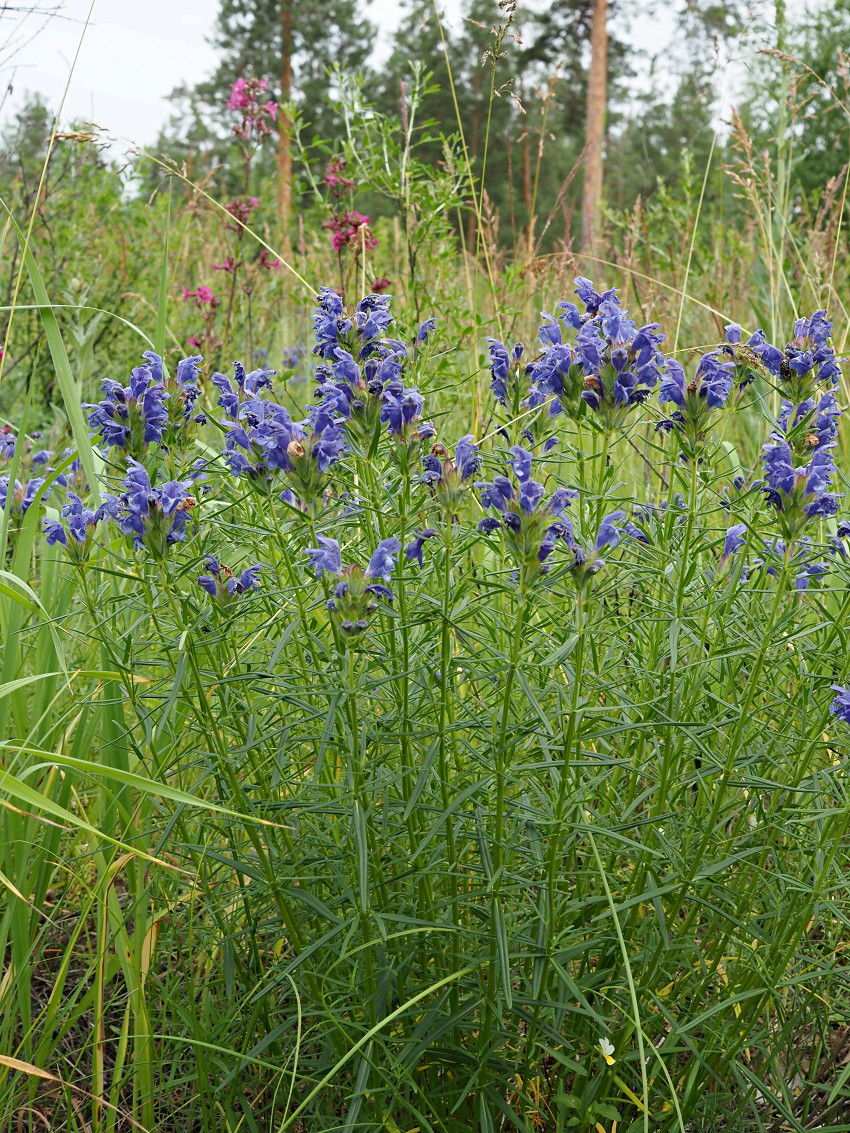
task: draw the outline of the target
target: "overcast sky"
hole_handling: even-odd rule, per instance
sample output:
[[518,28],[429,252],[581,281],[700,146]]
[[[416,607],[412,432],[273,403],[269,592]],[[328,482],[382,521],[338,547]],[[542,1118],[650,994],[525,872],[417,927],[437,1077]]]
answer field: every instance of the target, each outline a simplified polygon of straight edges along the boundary
[[[210,74],[216,62],[209,40],[218,6],[215,0],[95,0],[91,22],[85,34],[66,102],[63,119],[84,118],[96,122],[122,141],[137,144],[151,143],[172,109],[166,97],[180,82],[191,85]],[[8,16],[0,20],[0,92],[12,79],[15,91],[0,113],[0,119],[7,119],[26,91],[40,91],[52,106],[58,105],[83,31],[92,0],[65,0],[61,17],[50,20],[35,16],[23,20]],[[372,0],[368,10],[381,28],[386,42],[398,18],[399,5],[393,0]],[[448,0],[447,11],[459,11],[460,0]],[[38,0],[41,7],[52,6],[55,0]]]
[[[217,0],[94,0],[91,22],[87,27],[65,105],[63,123],[80,118],[96,122],[118,141],[117,149],[152,143],[172,108],[166,96],[179,83],[193,84],[211,73],[216,61],[208,41],[218,7]],[[7,16],[0,19],[0,122],[7,120],[28,90],[42,93],[53,108],[59,104],[83,31],[92,0],[64,0],[62,16],[48,21],[35,15],[24,20]],[[671,11],[678,0],[664,0],[659,4],[635,0],[627,8],[635,15],[629,39],[646,53],[647,68],[650,55],[662,55],[672,39],[674,23]],[[400,15],[398,0],[371,0],[367,10],[380,29],[378,56],[385,50]],[[441,0],[448,24],[460,19],[461,0]],[[3,91],[11,80],[15,92],[3,102]],[[58,0],[28,0],[45,8]],[[764,0],[763,9],[773,10],[772,0]],[[794,0],[790,8],[799,8],[804,0]]]

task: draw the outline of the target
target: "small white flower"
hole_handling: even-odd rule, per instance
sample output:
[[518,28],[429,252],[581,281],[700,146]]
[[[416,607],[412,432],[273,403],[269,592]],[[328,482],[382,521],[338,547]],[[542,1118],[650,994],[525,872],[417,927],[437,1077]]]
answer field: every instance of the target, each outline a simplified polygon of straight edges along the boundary
[[599,1046],[602,1054],[608,1066],[614,1065],[615,1061],[613,1055],[615,1049],[613,1045],[608,1039],[603,1037],[599,1041]]

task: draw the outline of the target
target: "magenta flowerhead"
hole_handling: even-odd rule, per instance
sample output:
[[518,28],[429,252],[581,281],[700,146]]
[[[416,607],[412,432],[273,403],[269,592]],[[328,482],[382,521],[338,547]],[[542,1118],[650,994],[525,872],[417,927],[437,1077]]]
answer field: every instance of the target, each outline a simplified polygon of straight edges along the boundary
[[239,77],[231,86],[231,92],[226,104],[228,110],[238,115],[240,120],[232,126],[232,133],[243,142],[254,141],[259,144],[274,132],[278,111],[278,104],[269,98],[269,85],[266,79]]
[[362,251],[368,251],[377,247],[378,241],[371,231],[371,218],[355,210],[348,210],[335,215],[321,227],[330,230],[332,246],[335,252],[340,253],[345,247],[350,247],[355,257]]
[[332,194],[338,198],[355,189],[356,185],[355,181],[346,174],[346,161],[341,158],[334,158],[328,163],[325,173],[325,183]]

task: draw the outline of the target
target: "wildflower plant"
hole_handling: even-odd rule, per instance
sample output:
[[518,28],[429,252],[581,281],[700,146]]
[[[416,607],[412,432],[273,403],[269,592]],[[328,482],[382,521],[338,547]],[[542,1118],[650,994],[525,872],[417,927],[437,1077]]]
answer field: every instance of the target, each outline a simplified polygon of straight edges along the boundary
[[841,495],[833,490],[836,472],[833,453],[837,443],[838,421],[842,413],[835,394],[831,388],[797,404],[785,400],[769,441],[763,449],[764,492],[769,506],[775,510],[778,524],[785,538],[792,539],[806,529],[812,520],[833,516],[838,510]]
[[[259,365],[210,376],[213,407],[203,420],[201,359],[194,355],[173,369],[151,354],[124,385],[110,378],[86,412],[108,462],[100,482],[82,486],[69,463],[3,432],[4,520],[16,509],[17,539],[0,590],[5,645],[0,703],[6,835],[0,842],[0,872],[23,928],[6,942],[26,995],[8,1013],[5,1043],[21,1063],[64,1072],[65,1059],[43,1057],[56,1019],[36,1020],[26,959],[66,881],[54,867],[26,876],[19,848],[39,841],[92,907],[74,920],[99,949],[89,994],[64,997],[85,1035],[106,1025],[113,989],[119,1049],[110,1095],[150,1129],[178,1070],[199,1130],[249,1110],[269,1128],[535,1128],[657,1125],[665,1133],[699,1122],[712,1091],[757,1089],[761,1105],[787,1087],[776,1059],[776,1031],[793,1015],[834,1023],[843,896],[850,673],[846,648],[849,521],[840,491],[839,407],[824,313],[797,329],[781,360],[734,331],[692,369],[663,354],[659,326],[636,327],[616,296],[579,277],[577,297],[543,318],[538,357],[494,339],[489,343],[497,421],[482,427],[463,363],[440,358],[453,324],[416,311],[375,292],[353,306],[325,287],[314,312],[315,394]],[[788,392],[759,462],[732,461],[717,439],[737,436],[738,389]],[[93,1129],[104,1124],[97,1055],[91,1091],[74,1100]],[[652,439],[662,412],[677,443],[671,456]],[[332,165],[340,201],[353,169]],[[600,458],[594,483],[584,463]]]
[[676,359],[668,357],[659,392],[659,402],[676,405],[671,415],[657,424],[656,429],[666,430],[675,438],[683,458],[688,461],[699,461],[704,458],[716,435],[719,411],[725,406],[734,387],[734,364],[726,359],[722,351],[713,351],[703,355],[698,364],[692,381],[688,381],[683,365]]
[[378,545],[365,570],[356,563],[343,567],[339,543],[334,538],[318,535],[318,546],[304,550],[317,577],[328,575],[338,577],[340,581],[335,584],[332,597],[327,600],[327,608],[344,636],[356,636],[368,629],[372,615],[378,610],[378,601],[393,602],[393,595],[388,585],[401,548],[401,542],[395,537],[382,540]]
[[574,348],[584,374],[582,398],[592,411],[591,417],[606,434],[624,426],[630,412],[645,402],[658,383],[665,363],[660,347],[665,338],[655,323],[639,328],[622,307],[614,288],[599,294],[587,278],[577,277],[576,293],[586,309],[583,316],[572,302],[562,304],[564,314],[561,318],[576,329]]
[[135,460],[128,458],[128,469],[121,494],[107,497],[104,507],[106,513],[114,516],[121,531],[132,539],[133,547],[147,550],[155,559],[163,559],[172,545],[186,539],[190,513],[197,503],[193,481],[166,481],[158,485],[152,480],[145,467]]
[[547,489],[532,477],[533,454],[519,446],[512,446],[509,461],[513,477],[497,476],[493,481],[476,482],[482,507],[493,512],[479,521],[479,530],[488,535],[499,530],[524,583],[548,572],[551,565],[547,562],[560,539],[576,551],[571,522],[563,515],[578,492],[559,487],[544,504]]

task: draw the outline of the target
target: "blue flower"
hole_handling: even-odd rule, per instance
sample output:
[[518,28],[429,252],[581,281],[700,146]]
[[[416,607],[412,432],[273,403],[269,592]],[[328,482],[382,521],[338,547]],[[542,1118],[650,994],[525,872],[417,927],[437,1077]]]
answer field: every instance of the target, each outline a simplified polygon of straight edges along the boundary
[[426,528],[416,534],[414,538],[407,546],[405,553],[406,559],[418,561],[420,567],[424,565],[423,555],[423,549],[425,540],[435,537],[437,535],[437,531],[431,528]]
[[850,723],[850,690],[837,684],[832,684],[831,689],[837,693],[830,706],[830,713],[836,716],[845,723]]
[[529,579],[546,573],[550,567],[546,562],[560,539],[573,545],[572,526],[563,514],[578,494],[575,490],[558,488],[546,504],[542,505],[546,488],[532,477],[532,455],[519,446],[512,446],[509,460],[517,485],[516,489],[506,476],[497,476],[491,481],[477,482],[482,507],[495,509],[500,515],[483,517],[477,529],[486,535],[502,530],[511,555]]
[[810,519],[832,515],[837,512],[840,496],[831,490],[835,469],[833,454],[837,441],[838,420],[841,411],[834,393],[830,390],[822,394],[817,403],[810,398],[796,406],[790,402],[785,401],[770,440],[763,448],[764,491],[769,504],[777,510],[784,535],[790,539],[798,534]]
[[764,540],[764,550],[765,558],[755,558],[750,565],[749,573],[762,568],[769,576],[778,577],[787,569],[793,573],[795,590],[806,591],[813,579],[817,579],[828,571],[829,563],[812,561],[812,550],[810,541],[806,536],[793,543],[789,552],[789,545],[782,539]]
[[401,548],[401,543],[397,538],[391,537],[381,541],[374,553],[366,570],[366,576],[374,578],[381,578],[384,582],[388,582]]
[[719,353],[711,352],[704,355],[700,361],[696,374],[697,391],[700,397],[705,398],[708,408],[713,409],[721,408],[725,403],[734,386],[733,368],[730,362],[724,361]]
[[597,314],[603,302],[619,303],[616,293],[616,289],[607,290],[601,294],[596,292],[591,281],[585,277],[580,276],[575,279],[576,287],[575,292],[586,308],[587,314],[592,317]]
[[365,350],[369,350],[372,343],[379,338],[394,320],[389,310],[391,296],[372,293],[360,300],[355,308],[353,321]]
[[12,459],[15,451],[17,438],[12,432],[10,426],[4,424],[0,429],[0,461],[8,461]]
[[675,434],[684,460],[700,459],[708,444],[714,419],[712,411],[722,408],[734,387],[734,365],[721,350],[702,355],[692,382],[688,383],[683,367],[677,360],[668,357],[659,392],[659,403],[673,403],[678,407],[668,418],[657,423],[655,431],[662,430]]
[[303,553],[311,559],[310,564],[319,578],[326,572],[341,578],[326,606],[345,635],[359,634],[368,627],[370,617],[376,608],[375,597],[392,602],[394,596],[387,585],[401,549],[401,542],[395,538],[381,540],[364,572],[356,563],[343,568],[338,541],[320,534],[317,538],[318,547],[305,549]]
[[244,594],[253,589],[258,589],[257,575],[261,572],[262,568],[259,563],[247,568],[237,577],[230,568],[222,565],[212,556],[207,556],[205,566],[209,573],[198,577],[198,584],[214,598],[221,598],[239,596]]
[[416,336],[417,343],[423,343],[427,341],[430,336],[434,331],[436,324],[436,317],[429,317],[420,326]]
[[676,359],[668,358],[665,371],[661,381],[659,392],[659,403],[671,402],[683,408],[685,404],[686,388],[686,380],[683,365]]
[[502,342],[496,339],[488,337],[490,360],[490,368],[492,379],[490,388],[497,401],[503,405],[507,403],[510,359],[506,348]]
[[151,481],[146,468],[132,458],[128,458],[128,471],[123,484],[124,493],[117,497],[107,496],[103,512],[114,517],[124,534],[131,536],[136,547],[145,547],[157,556],[164,555],[169,545],[185,539],[189,513],[196,503],[193,481],[168,481],[157,487]]
[[104,380],[100,388],[106,397],[97,404],[84,404],[83,408],[89,410],[89,423],[104,445],[124,448],[139,455],[146,445],[161,442],[168,419],[167,401],[169,396],[161,380],[162,371],[161,360],[155,354],[143,365],[135,368],[131,374],[129,385],[125,387],[119,382],[110,378]]
[[52,546],[58,543],[67,546],[68,542],[66,531],[64,525],[60,522],[46,517],[43,521],[43,530],[46,537],[47,544]]
[[644,402],[661,377],[665,360],[659,348],[665,337],[654,323],[639,328],[622,308],[614,288],[599,295],[588,280],[580,277],[576,280],[577,292],[587,307],[587,315],[581,320],[574,346],[575,362],[581,366],[584,376],[584,389],[580,396],[594,412],[606,432],[623,425],[626,412]]
[[314,570],[317,577],[321,577],[325,572],[336,575],[342,575],[341,553],[339,543],[334,539],[320,534],[316,536],[319,546],[315,548],[307,548],[302,552],[310,558],[310,565]]
[[397,436],[404,436],[405,430],[420,418],[424,405],[424,399],[416,387],[406,388],[399,382],[390,383],[384,390],[381,401],[380,418],[381,422],[386,424],[390,433]]
[[198,579],[198,585],[213,597],[217,597],[219,593],[218,580],[220,569],[217,563],[211,569],[208,559],[207,567],[213,571],[213,574],[201,575]]
[[758,329],[751,335],[746,344],[748,349],[762,364],[769,373],[775,376],[779,375],[783,359],[783,354],[779,349],[769,343],[763,330]]
[[478,470],[481,465],[480,448],[475,444],[473,434],[466,434],[457,443],[455,449],[454,463],[462,482],[469,480]]
[[563,342],[562,329],[558,321],[550,314],[545,310],[540,312],[545,322],[539,327],[539,340],[544,346],[549,345],[559,345]]
[[613,549],[621,541],[622,531],[615,525],[626,516],[624,511],[618,510],[607,515],[601,520],[594,546],[599,553],[606,545]]
[[559,342],[545,347],[539,359],[529,364],[527,372],[531,380],[531,389],[525,404],[529,409],[543,404],[550,398],[554,399],[550,408],[550,416],[554,416],[563,411],[565,401],[571,403],[576,401],[581,391],[582,385],[580,358],[574,355],[571,345]]
[[795,324],[793,340],[785,346],[784,365],[780,367],[779,377],[786,382],[790,381],[795,387],[795,396],[799,397],[803,391],[798,379],[805,379],[816,385],[827,383],[833,385],[840,379],[841,371],[834,350],[828,343],[834,326],[828,319],[826,309],[816,311],[811,317],[798,319]]
[[449,520],[453,521],[462,500],[470,479],[480,467],[481,461],[479,447],[475,444],[472,434],[467,434],[457,442],[453,460],[443,444],[435,444],[431,452],[425,455],[422,460],[423,472],[420,477],[420,482],[431,489],[442,508],[448,515]]
[[737,553],[746,542],[746,524],[740,523],[729,528],[726,533],[724,543],[724,548],[722,558],[724,560]]
[[340,338],[348,333],[352,328],[353,324],[351,320],[345,317],[342,299],[332,288],[325,287],[320,290],[317,300],[318,306],[314,318],[314,327],[316,342],[313,352],[324,358],[332,358],[336,349],[340,346]]
[[507,460],[512,468],[516,479],[521,482],[528,480],[530,478],[532,469],[532,454],[520,446],[514,446],[510,448],[511,457]]

